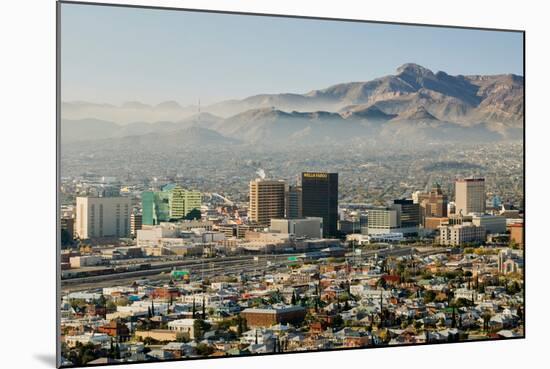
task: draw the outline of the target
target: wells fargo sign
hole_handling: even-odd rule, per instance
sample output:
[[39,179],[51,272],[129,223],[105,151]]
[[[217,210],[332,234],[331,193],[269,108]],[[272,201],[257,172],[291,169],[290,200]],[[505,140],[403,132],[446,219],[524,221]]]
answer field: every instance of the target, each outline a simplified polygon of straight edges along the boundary
[[328,178],[328,174],[327,173],[309,172],[304,172],[303,175],[304,178],[309,178],[322,179],[326,179]]

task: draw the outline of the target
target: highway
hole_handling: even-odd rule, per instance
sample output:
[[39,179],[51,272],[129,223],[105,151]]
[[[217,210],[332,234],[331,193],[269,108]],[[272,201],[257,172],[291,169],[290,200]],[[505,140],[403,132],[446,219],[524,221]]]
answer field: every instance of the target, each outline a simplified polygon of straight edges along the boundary
[[175,267],[179,269],[184,269],[189,271],[193,279],[198,279],[215,275],[227,275],[239,273],[244,271],[248,272],[256,270],[260,271],[268,266],[268,261],[274,264],[289,264],[288,257],[302,255],[294,252],[293,254],[261,255],[254,256],[250,255],[235,257],[204,259],[196,259],[185,261],[157,263],[152,264],[151,269],[117,273],[96,276],[73,278],[62,280],[62,292],[69,292],[100,288],[107,286],[111,286],[115,283],[120,284],[130,283],[137,279],[146,277],[150,280],[156,280],[169,279],[169,272]]
[[[288,257],[304,255],[302,253],[289,253],[291,254],[247,255],[230,257],[205,259],[196,259],[180,261],[153,262],[150,269],[117,273],[96,276],[73,278],[62,280],[62,289],[63,293],[93,289],[119,285],[129,284],[137,279],[146,278],[152,281],[168,280],[170,276],[169,272],[175,268],[189,270],[192,280],[197,280],[208,277],[224,275],[235,275],[243,272],[247,273],[256,271],[261,272],[269,267],[268,262],[277,267],[287,265],[296,261],[289,261]],[[361,258],[370,257],[376,254],[380,256],[403,256],[412,254],[424,256],[445,252],[446,248],[428,248],[420,252],[413,246],[394,246],[383,249],[375,250],[364,250],[360,255],[354,255]],[[354,257],[353,253],[348,253],[346,257]]]

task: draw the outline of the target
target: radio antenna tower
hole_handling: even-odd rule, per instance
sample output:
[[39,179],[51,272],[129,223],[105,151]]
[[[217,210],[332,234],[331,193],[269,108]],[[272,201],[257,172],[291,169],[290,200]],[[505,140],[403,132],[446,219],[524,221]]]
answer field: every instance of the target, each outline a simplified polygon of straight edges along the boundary
[[201,113],[201,106],[200,99],[199,97],[198,104],[198,121],[200,127]]

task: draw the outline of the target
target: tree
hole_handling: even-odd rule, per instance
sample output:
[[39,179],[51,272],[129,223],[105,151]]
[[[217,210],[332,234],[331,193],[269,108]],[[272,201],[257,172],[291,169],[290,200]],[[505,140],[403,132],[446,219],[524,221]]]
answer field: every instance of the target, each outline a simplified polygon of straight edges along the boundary
[[239,337],[242,336],[242,335],[245,330],[244,326],[245,322],[243,322],[244,318],[242,318],[239,314],[237,317],[237,334]]
[[201,213],[199,209],[194,209],[190,211],[185,217],[186,220],[196,220],[201,218]]
[[296,305],[296,295],[294,290],[291,298],[291,303],[292,305]]
[[205,301],[205,297],[203,294],[202,305],[202,310],[201,319],[204,320],[206,319],[205,304],[206,306]]
[[456,328],[457,323],[456,314],[456,309],[454,305],[452,308],[452,322],[451,326],[452,328]]
[[65,229],[62,229],[61,232],[61,245],[65,247],[66,246],[71,246],[73,243],[73,238],[69,232]]
[[102,293],[99,298],[96,300],[96,304],[101,307],[106,308],[106,305],[107,301],[104,295]]
[[82,345],[80,342],[77,346],[78,357],[80,362],[80,364],[85,364],[95,359],[96,358],[95,349],[94,345],[91,343],[87,343],[86,345]]
[[202,343],[201,343],[197,345],[195,349],[198,355],[205,356],[207,356],[213,353],[214,351],[214,349],[210,346],[206,344]]
[[436,293],[434,291],[430,290],[426,290],[423,295],[424,301],[426,303],[430,303],[434,301],[436,297]]
[[340,314],[338,314],[333,318],[331,326],[334,328],[339,327],[341,327],[344,323],[343,319]]
[[109,300],[106,304],[106,308],[108,312],[112,312],[116,311],[117,306],[116,305],[112,300]]
[[473,300],[471,300],[464,298],[459,298],[456,300],[456,304],[455,306],[460,308],[461,307],[468,307],[474,305],[472,301]]
[[193,299],[192,306],[192,318],[194,319],[196,315],[196,306],[195,299]]
[[176,342],[180,342],[185,343],[189,341],[189,338],[187,334],[182,332],[180,332],[176,334]]
[[193,324],[194,334],[194,338],[197,342],[203,338],[205,332],[206,332],[210,329],[211,325],[203,320],[201,319],[196,319]]
[[120,359],[121,357],[120,347],[118,343],[115,346],[115,357],[116,359]]

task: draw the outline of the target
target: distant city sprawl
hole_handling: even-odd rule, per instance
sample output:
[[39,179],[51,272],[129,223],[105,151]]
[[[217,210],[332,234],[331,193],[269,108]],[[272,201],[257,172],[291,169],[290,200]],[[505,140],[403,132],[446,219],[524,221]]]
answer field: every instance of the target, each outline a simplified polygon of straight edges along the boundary
[[61,306],[62,352],[66,365],[92,364],[369,347],[523,337],[523,149],[520,143],[496,143],[483,145],[433,145],[429,148],[365,146],[286,150],[182,150],[169,153],[155,153],[144,150],[115,151],[64,151],[62,159],[62,302]]

